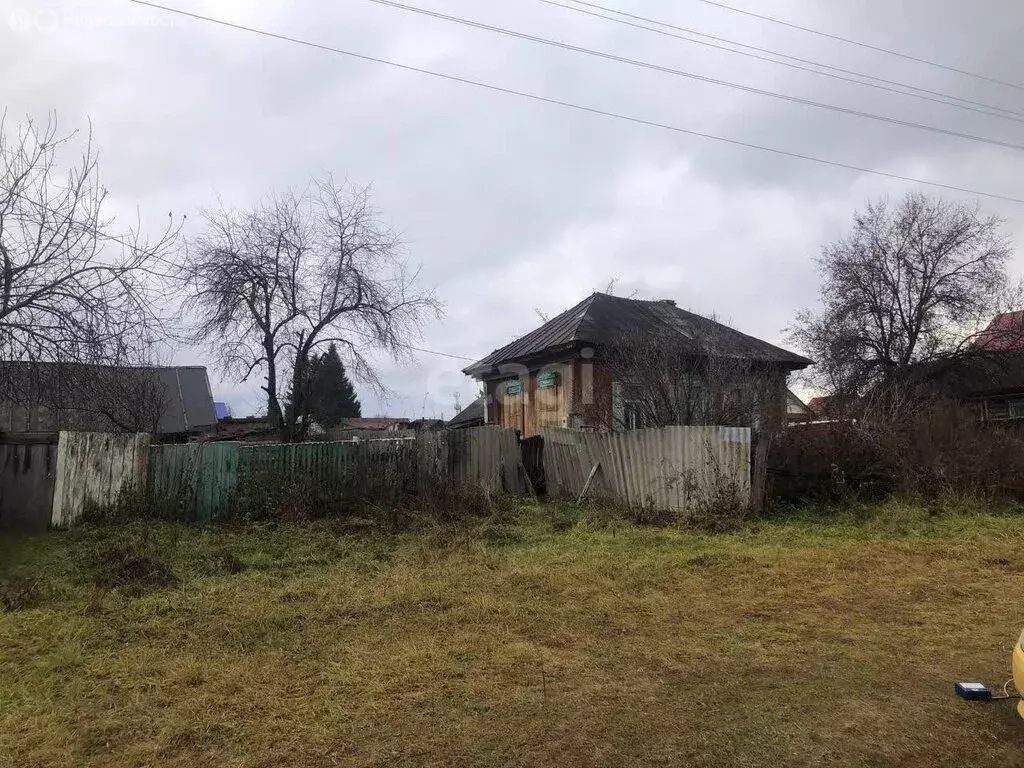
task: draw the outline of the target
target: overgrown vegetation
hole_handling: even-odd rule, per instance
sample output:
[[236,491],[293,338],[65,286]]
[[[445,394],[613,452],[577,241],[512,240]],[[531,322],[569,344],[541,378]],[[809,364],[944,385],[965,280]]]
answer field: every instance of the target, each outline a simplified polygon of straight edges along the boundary
[[426,525],[478,520],[509,508],[514,502],[508,496],[491,494],[483,487],[463,486],[435,477],[418,477],[408,469],[413,464],[403,460],[404,454],[396,453],[392,462],[376,461],[366,466],[356,466],[350,471],[325,478],[293,473],[285,477],[276,472],[253,473],[241,484],[230,515],[233,519],[244,522],[265,521],[296,522],[327,519],[382,526],[394,532],[420,528]]
[[[371,765],[798,765],[961,766],[966,753],[983,765],[1018,765],[1024,734],[1009,702],[970,706],[954,698],[951,681],[967,677],[1000,683],[1009,676],[1010,649],[1017,638],[1024,518],[974,513],[931,515],[925,506],[893,503],[793,510],[787,516],[720,535],[636,525],[611,508],[570,504],[530,505],[401,533],[339,520],[201,526],[155,522],[86,526],[61,533],[0,540],[0,582],[38,581],[35,605],[0,611],[0,764],[30,768],[55,765],[296,766]],[[158,559],[177,582],[140,590],[97,587],[97,566],[114,551],[122,563]]]
[[786,502],[820,501],[879,500],[894,494],[914,494],[937,506],[943,498],[972,497],[988,503],[1024,502],[1024,433],[1013,423],[981,423],[974,414],[951,401],[922,399],[917,408],[906,408],[883,416],[790,428],[773,444],[770,465],[770,494]]

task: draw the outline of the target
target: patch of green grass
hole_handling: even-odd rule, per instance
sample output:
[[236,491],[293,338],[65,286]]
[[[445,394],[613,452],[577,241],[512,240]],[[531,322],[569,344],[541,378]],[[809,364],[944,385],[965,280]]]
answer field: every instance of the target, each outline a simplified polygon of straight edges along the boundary
[[[1008,702],[972,706],[953,698],[953,680],[977,677],[1001,684],[1009,675],[1010,651],[1021,628],[1020,597],[1024,588],[1024,517],[975,513],[932,516],[912,504],[895,502],[879,507],[797,513],[720,535],[633,525],[602,508],[524,503],[517,512],[394,535],[328,522],[209,528],[162,523],[90,527],[0,542],[0,581],[34,578],[43,586],[36,604],[0,614],[0,765],[39,766],[628,765],[716,766],[811,765],[938,766],[1023,764],[1024,728]],[[160,561],[177,580],[146,591],[96,586],[96,555],[114,550]]]

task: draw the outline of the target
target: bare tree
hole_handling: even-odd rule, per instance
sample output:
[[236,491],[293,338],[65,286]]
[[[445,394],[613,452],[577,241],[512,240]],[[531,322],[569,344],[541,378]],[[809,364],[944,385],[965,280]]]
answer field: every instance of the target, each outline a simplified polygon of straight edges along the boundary
[[[206,230],[195,240],[186,266],[192,293],[187,307],[201,318],[195,329],[195,340],[214,343],[225,370],[245,380],[256,372],[263,374],[269,419],[289,439],[302,439],[307,425],[308,363],[319,349],[337,343],[352,374],[378,388],[382,387],[365,353],[372,348],[402,356],[425,315],[441,311],[432,293],[418,286],[419,271],[409,269],[401,242],[370,202],[369,189],[336,184],[331,177],[314,181],[304,192],[280,194],[248,211],[219,210],[206,213]],[[285,387],[289,389],[292,405],[286,416],[282,403]]]
[[999,218],[983,216],[978,207],[932,199],[912,192],[895,205],[886,200],[869,204],[865,212],[856,214],[851,234],[824,248],[817,264],[822,277],[821,310],[800,312],[792,332],[793,339],[817,360],[815,383],[845,399],[857,399],[884,383],[897,382],[920,362],[947,359],[970,349],[987,319],[1016,301],[1005,267],[1012,251]]
[[619,335],[604,351],[603,364],[612,381],[621,409],[618,413],[606,404],[597,406],[595,413],[612,414],[613,424],[603,425],[612,428],[632,428],[674,425],[706,425],[743,426],[764,425],[765,418],[776,421],[780,415],[775,413],[783,401],[785,375],[771,366],[745,358],[716,354],[711,341],[697,337],[678,341],[639,333],[626,332]]
[[175,245],[177,232],[172,219],[156,241],[144,240],[138,227],[119,232],[104,211],[107,193],[100,181],[97,158],[90,133],[78,158],[68,162],[74,133],[61,135],[54,118],[42,125],[29,120],[18,128],[8,129],[5,115],[0,118],[0,360],[5,368],[0,399],[55,409],[67,404],[38,402],[44,393],[60,391],[81,402],[84,393],[64,387],[40,386],[40,379],[84,382],[86,375],[110,366],[134,366],[147,363],[166,330],[161,312],[164,265]]

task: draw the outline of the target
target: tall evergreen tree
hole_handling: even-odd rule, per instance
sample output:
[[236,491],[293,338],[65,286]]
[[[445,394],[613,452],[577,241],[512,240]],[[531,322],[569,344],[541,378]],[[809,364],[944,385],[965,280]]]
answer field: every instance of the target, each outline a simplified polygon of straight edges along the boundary
[[308,412],[311,419],[323,427],[328,428],[337,426],[344,417],[361,417],[361,405],[335,345],[332,342],[326,352],[311,360],[309,370],[309,389]]

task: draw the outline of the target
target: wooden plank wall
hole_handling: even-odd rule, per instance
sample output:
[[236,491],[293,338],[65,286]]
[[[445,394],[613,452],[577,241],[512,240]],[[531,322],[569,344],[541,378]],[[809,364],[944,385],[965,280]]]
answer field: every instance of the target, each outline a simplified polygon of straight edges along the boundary
[[51,521],[51,527],[65,528],[77,522],[87,509],[117,504],[122,492],[145,489],[147,473],[150,438],[148,434],[115,434],[60,431],[59,437],[56,474]]
[[0,529],[33,532],[46,530],[50,524],[57,462],[57,442],[32,441],[24,443],[0,443]]
[[573,403],[579,399],[576,393],[579,389],[575,372],[577,366],[570,362],[548,365],[542,370],[558,374],[554,386],[542,388],[538,385],[538,375],[543,371],[532,371],[523,381],[522,391],[510,395],[506,390],[506,386],[513,378],[487,382],[486,389],[490,399],[488,418],[490,424],[518,431],[524,437],[539,435],[545,427],[563,427],[567,425],[569,413],[573,410]]
[[[149,453],[149,494],[154,503],[177,507],[183,517],[204,522],[226,515],[229,510],[238,477],[239,463],[239,444],[234,442],[151,446]],[[253,449],[257,450],[261,447],[254,444]]]
[[231,509],[236,492],[253,489],[250,483],[308,483],[319,491],[342,495],[356,483],[369,479],[368,487],[384,493],[400,494],[438,487],[474,488],[497,494],[503,492],[525,493],[527,489],[518,441],[513,431],[489,426],[468,429],[417,433],[413,439],[285,444],[259,444],[217,443],[157,446],[150,448],[149,487],[153,503],[171,502],[179,507],[177,514],[183,519],[204,522],[225,516]]

